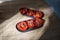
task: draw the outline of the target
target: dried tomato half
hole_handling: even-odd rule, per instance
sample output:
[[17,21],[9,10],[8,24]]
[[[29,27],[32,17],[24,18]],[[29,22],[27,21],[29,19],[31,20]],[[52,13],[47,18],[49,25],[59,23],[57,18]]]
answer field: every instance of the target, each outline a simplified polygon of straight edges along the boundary
[[41,27],[43,25],[44,21],[45,20],[39,19],[35,19],[34,23],[35,21],[35,24],[36,27]]
[[26,15],[28,16],[32,16],[33,18],[34,11],[30,9],[28,10]]
[[35,19],[40,18],[44,17],[43,16],[43,13],[39,11],[35,11],[35,12],[33,16]]
[[25,15],[28,9],[26,8],[21,8],[20,7],[19,12],[24,15],[24,13]]
[[29,20],[25,21],[27,22],[29,28],[34,28],[35,27],[34,20]]
[[28,28],[28,27],[27,23],[23,21],[24,22],[21,22],[17,23],[17,29],[23,31],[27,30]]

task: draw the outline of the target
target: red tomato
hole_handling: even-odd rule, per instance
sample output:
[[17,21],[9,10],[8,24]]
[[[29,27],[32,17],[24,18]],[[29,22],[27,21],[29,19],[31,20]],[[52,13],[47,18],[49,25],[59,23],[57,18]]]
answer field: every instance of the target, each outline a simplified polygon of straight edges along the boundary
[[35,26],[37,27],[41,27],[43,25],[44,21],[41,19],[35,19]]
[[27,10],[27,8],[20,8],[19,11],[21,14],[26,14]]
[[33,10],[29,9],[27,12],[28,17],[29,16],[33,16],[34,13]]
[[35,20],[37,18],[42,18],[43,14],[42,12],[38,11],[36,11],[33,16],[34,16]]
[[35,25],[34,24],[34,20],[30,20],[26,21],[28,25],[29,28],[33,28]]
[[27,23],[23,21],[24,22],[21,22],[17,23],[17,27],[19,31],[20,30],[24,31],[28,29],[28,27]]

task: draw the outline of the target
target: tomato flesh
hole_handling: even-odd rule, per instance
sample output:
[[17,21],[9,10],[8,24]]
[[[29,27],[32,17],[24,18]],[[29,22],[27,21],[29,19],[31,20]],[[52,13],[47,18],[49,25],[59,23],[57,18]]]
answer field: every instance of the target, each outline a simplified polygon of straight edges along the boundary
[[23,31],[28,29],[28,26],[26,22],[19,22],[17,25],[18,30],[22,30]]

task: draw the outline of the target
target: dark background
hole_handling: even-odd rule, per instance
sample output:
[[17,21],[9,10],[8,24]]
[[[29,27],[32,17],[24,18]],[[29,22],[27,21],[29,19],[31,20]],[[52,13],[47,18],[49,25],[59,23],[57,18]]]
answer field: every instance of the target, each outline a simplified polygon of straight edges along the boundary
[[60,18],[60,0],[45,0],[48,4],[49,5],[52,7],[53,7],[54,11],[59,18]]

